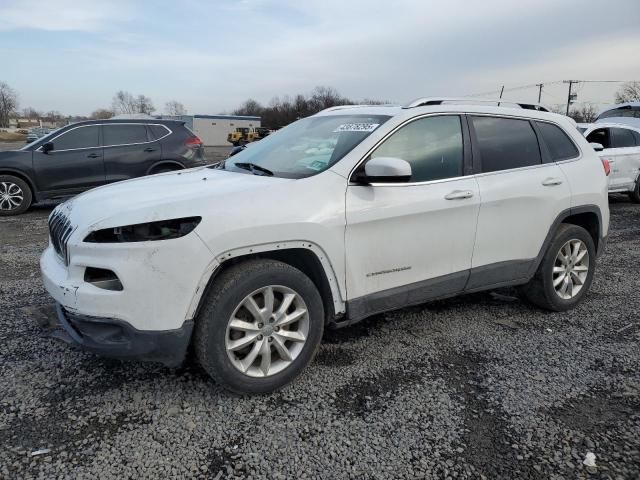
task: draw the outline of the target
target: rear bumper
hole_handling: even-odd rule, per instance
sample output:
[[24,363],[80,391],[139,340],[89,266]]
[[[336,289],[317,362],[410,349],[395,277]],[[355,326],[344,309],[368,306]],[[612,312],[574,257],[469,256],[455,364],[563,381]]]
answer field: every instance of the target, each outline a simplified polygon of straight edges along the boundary
[[67,311],[62,305],[56,302],[56,309],[59,328],[55,330],[51,335],[68,343],[77,345],[83,349],[107,357],[121,359],[132,359],[159,362],[171,367],[180,365],[184,360],[193,329],[193,321],[186,321],[179,329],[160,331],[142,331],[121,320],[87,316]]

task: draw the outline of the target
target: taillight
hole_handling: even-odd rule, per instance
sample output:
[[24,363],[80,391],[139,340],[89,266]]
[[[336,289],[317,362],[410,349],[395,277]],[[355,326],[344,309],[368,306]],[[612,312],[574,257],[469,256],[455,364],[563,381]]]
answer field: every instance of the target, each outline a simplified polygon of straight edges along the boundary
[[198,147],[202,146],[202,142],[198,136],[193,135],[186,139],[184,145],[190,147]]
[[609,176],[611,171],[610,163],[608,159],[602,158],[601,159],[602,163],[606,176]]

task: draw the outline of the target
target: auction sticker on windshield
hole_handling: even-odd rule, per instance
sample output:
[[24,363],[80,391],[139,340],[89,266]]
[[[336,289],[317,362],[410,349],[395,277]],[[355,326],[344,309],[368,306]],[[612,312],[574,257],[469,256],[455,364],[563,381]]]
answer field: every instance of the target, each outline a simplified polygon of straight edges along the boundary
[[371,132],[375,130],[380,124],[374,123],[346,123],[348,124],[343,124],[337,127],[333,132]]

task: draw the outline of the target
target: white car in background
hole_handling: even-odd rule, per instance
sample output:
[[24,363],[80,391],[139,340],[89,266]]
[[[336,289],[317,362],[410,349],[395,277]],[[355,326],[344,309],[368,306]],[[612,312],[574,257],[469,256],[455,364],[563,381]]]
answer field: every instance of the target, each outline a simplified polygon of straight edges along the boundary
[[609,193],[627,193],[633,202],[640,203],[640,127],[633,127],[628,125],[616,123],[597,122],[586,126],[583,130],[579,127],[589,142],[602,145],[603,150],[598,153],[603,160],[608,160],[611,171],[609,178]]
[[640,129],[640,102],[636,101],[632,102],[628,102],[614,105],[603,110],[598,116],[595,121],[597,123],[612,123],[628,125],[634,128]]

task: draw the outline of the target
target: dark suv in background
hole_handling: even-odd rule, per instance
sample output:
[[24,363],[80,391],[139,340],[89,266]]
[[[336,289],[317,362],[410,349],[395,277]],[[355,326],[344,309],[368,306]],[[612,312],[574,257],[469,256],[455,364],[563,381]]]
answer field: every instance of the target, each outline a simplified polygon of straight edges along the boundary
[[128,120],[100,120],[80,122],[66,126],[18,150],[0,152],[0,216],[15,215],[25,212],[33,202],[67,197],[104,184],[157,173],[205,165],[204,149],[201,140],[180,121],[147,119],[143,120]]

